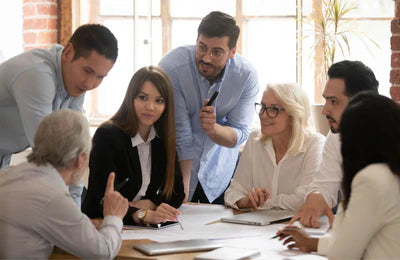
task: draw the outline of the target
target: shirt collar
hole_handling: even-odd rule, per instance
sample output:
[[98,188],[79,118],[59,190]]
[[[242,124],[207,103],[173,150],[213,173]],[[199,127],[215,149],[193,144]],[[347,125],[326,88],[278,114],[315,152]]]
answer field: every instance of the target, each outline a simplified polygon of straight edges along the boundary
[[57,83],[58,88],[58,92],[62,94],[61,95],[62,97],[66,97],[70,95],[69,94],[65,88],[62,73],[62,66],[61,62],[63,49],[64,49],[61,45],[57,44],[55,44],[51,47],[56,51],[56,64],[57,62],[56,70],[56,74],[58,81],[58,85]]
[[[272,138],[268,138],[264,143],[265,148],[268,149],[272,149],[273,151],[273,147]],[[306,142],[308,142],[308,138],[306,136],[305,140],[302,145],[300,149],[299,153],[305,153],[307,151],[307,147]],[[264,136],[261,133],[256,137],[260,142],[260,139]]]
[[146,144],[150,143],[156,136],[158,136],[154,127],[153,125],[150,130],[150,132],[146,143],[142,138],[138,132],[134,137],[131,138],[132,147],[138,146],[138,145],[143,143]]
[[52,165],[48,163],[44,165],[41,165],[39,166],[34,163],[25,162],[28,167],[37,168],[39,168],[41,172],[43,172],[49,175],[49,178],[51,178],[60,185],[61,185],[67,192],[68,188],[64,180],[61,176],[57,169],[52,166]]

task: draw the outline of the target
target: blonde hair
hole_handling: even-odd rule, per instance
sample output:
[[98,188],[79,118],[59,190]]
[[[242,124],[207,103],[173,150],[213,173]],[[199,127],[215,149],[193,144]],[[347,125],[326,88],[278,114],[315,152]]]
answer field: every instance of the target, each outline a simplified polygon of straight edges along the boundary
[[[280,102],[282,106],[290,117],[291,121],[291,137],[288,146],[288,154],[293,156],[300,152],[307,137],[313,132],[312,128],[311,113],[310,103],[306,93],[303,88],[299,85],[295,83],[282,83],[278,84],[268,84],[265,91],[271,90]],[[260,139],[261,142],[265,142],[269,137],[269,136],[262,135]]]

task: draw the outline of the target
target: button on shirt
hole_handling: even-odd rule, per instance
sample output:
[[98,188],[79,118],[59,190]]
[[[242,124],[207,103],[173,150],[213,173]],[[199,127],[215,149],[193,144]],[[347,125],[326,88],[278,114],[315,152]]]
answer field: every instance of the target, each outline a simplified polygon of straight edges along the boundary
[[322,153],[325,137],[317,133],[313,133],[306,138],[300,152],[295,155],[289,155],[287,152],[277,164],[271,137],[264,142],[260,141],[261,134],[259,130],[251,133],[241,156],[237,170],[230,186],[225,193],[225,203],[230,206],[237,208],[236,202],[247,195],[253,188],[258,188],[262,189],[267,188],[270,192],[271,198],[267,200],[262,208],[266,209],[275,208],[294,210],[299,209],[302,204],[309,185],[312,181],[313,177],[317,172],[321,161]]
[[156,130],[152,126],[146,143],[143,139],[138,132],[132,139],[131,137],[132,147],[137,146],[141,169],[142,175],[142,184],[140,190],[132,201],[136,201],[141,199],[145,194],[147,189],[150,182],[151,172],[151,142],[156,136]]
[[[160,62],[159,66],[164,69],[170,78],[174,89],[175,114],[176,124],[176,137],[177,151],[179,160],[192,160],[192,167],[189,199],[190,199],[199,180],[209,201],[212,201],[219,197],[229,184],[235,167],[240,145],[248,138],[253,120],[254,106],[259,88],[256,71],[250,63],[238,54],[227,61],[223,76],[212,85],[200,74],[196,65],[195,54],[195,46],[183,46],[169,52]],[[216,90],[220,91],[214,103],[216,114],[216,120],[219,125],[231,127],[237,133],[237,142],[233,148],[224,147],[216,144],[202,131],[199,118],[199,113],[205,99],[210,98]]]

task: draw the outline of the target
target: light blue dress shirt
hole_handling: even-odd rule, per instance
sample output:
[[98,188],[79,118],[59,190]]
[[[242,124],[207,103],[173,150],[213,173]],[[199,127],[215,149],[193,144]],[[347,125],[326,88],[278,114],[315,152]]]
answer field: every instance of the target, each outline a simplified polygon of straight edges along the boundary
[[[81,111],[84,99],[84,95],[77,97],[70,96],[64,87],[61,69],[61,57],[63,46],[56,44],[49,49],[35,49],[25,52],[6,61],[0,65],[0,168],[7,167],[10,161],[11,155],[24,150],[33,144],[34,135],[39,124],[42,118],[56,110],[68,108]],[[79,206],[83,186],[71,186],[70,189],[72,196]]]
[[[159,65],[170,77],[174,90],[176,129],[176,141],[179,160],[192,160],[192,166],[189,198],[191,198],[198,182],[200,182],[209,201],[211,202],[220,196],[229,184],[235,167],[240,145],[248,138],[253,120],[254,106],[259,88],[257,73],[251,64],[237,53],[233,58],[227,61],[223,77],[211,85],[205,77],[201,76],[196,65],[195,56],[195,46],[184,46],[173,50],[164,56]],[[229,148],[215,144],[202,130],[200,125],[199,114],[205,99],[210,98],[217,89],[219,93],[213,105],[216,109],[217,123],[223,126],[228,126],[235,130],[237,137],[237,143],[233,148]]]

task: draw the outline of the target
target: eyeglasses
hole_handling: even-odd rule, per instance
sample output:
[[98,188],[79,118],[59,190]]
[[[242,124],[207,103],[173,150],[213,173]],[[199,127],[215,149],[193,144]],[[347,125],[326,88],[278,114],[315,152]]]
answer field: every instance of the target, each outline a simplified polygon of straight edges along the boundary
[[222,58],[222,57],[226,55],[226,53],[229,53],[229,50],[228,52],[218,49],[212,49],[209,51],[207,50],[207,46],[203,45],[199,44],[196,44],[196,49],[198,53],[202,55],[206,55],[209,54],[210,58],[214,60],[218,60]]
[[268,106],[268,107],[262,104],[256,103],[255,104],[255,110],[260,117],[266,110],[266,114],[271,118],[276,118],[279,114],[280,111],[285,111],[285,109],[277,107],[272,106]]

